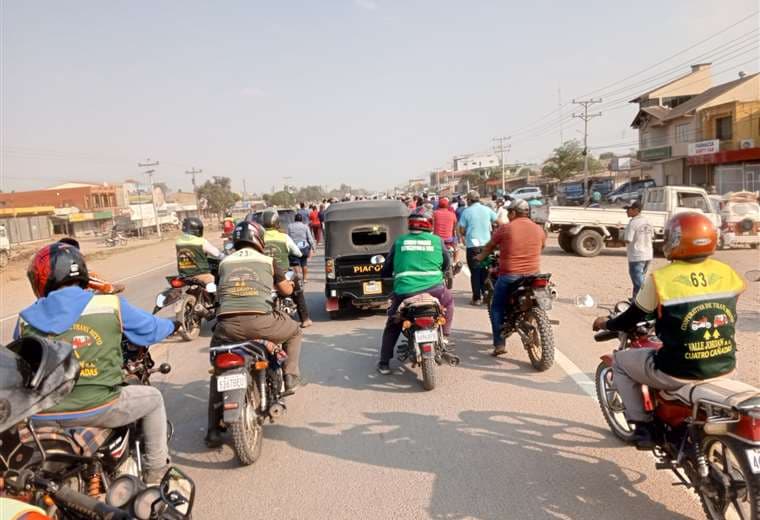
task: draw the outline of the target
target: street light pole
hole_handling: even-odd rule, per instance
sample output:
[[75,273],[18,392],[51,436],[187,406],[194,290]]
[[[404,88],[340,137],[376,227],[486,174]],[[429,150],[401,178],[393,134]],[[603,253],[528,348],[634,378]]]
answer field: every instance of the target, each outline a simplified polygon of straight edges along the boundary
[[509,151],[511,148],[510,144],[505,145],[505,141],[511,140],[511,136],[493,138],[493,142],[499,144],[494,146],[494,151],[500,153],[500,158],[502,173],[502,196],[506,194],[506,186],[505,151]]
[[[156,220],[156,225],[157,233],[160,240],[162,235],[159,217],[155,202],[155,191],[153,181],[153,176],[155,172],[155,169],[148,169],[144,173],[148,180],[148,184],[150,188],[151,192],[151,203],[153,208],[154,216]],[[146,163],[138,163],[138,167],[148,168],[160,165],[159,164],[159,161],[151,162],[151,160],[147,159]]]

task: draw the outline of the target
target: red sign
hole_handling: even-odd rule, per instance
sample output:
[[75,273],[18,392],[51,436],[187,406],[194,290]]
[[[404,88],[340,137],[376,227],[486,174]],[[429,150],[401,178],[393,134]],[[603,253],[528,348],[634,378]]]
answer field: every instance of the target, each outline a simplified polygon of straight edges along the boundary
[[760,160],[760,147],[746,149],[722,151],[715,153],[687,157],[687,165],[704,165],[745,162],[753,160]]

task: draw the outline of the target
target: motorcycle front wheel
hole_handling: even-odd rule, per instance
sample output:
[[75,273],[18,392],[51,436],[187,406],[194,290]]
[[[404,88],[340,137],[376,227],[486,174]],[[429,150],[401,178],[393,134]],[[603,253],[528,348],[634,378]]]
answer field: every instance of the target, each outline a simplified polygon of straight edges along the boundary
[[527,337],[522,335],[523,344],[526,349],[532,365],[537,371],[544,371],[549,369],[553,365],[554,359],[554,342],[553,333],[549,319],[546,313],[543,309],[537,307],[525,312],[524,319],[531,328],[531,332]]
[[244,403],[239,420],[231,424],[231,428],[233,439],[235,452],[242,464],[246,465],[250,465],[256,462],[261,453],[263,440],[263,425],[257,412],[260,405],[260,400],[257,389],[255,384],[251,384],[246,394]]
[[179,310],[177,311],[176,320],[183,325],[178,332],[184,341],[191,341],[199,336],[201,328],[201,318],[195,313],[196,298],[192,295],[186,295]]
[[633,435],[633,430],[627,421],[624,415],[625,407],[619,394],[614,384],[612,376],[612,368],[602,361],[596,369],[595,378],[595,384],[597,397],[601,411],[606,422],[613,433],[616,437],[626,443],[630,443]]
[[709,469],[709,484],[698,490],[701,502],[706,515],[711,520],[760,520],[760,474],[754,474],[747,458],[746,445],[735,439],[724,437],[707,437],[703,442],[704,451]]

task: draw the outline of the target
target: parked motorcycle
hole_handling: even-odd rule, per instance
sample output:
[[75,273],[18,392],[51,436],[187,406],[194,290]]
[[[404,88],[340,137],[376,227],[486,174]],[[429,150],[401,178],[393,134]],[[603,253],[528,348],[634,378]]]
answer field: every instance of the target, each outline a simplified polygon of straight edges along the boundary
[[[719,378],[706,381],[694,381],[673,392],[650,389],[644,384],[642,391],[646,410],[653,413],[654,419],[656,469],[672,470],[682,485],[694,490],[699,495],[706,517],[711,520],[721,520],[729,518],[760,520],[760,390],[748,384],[726,378]],[[612,369],[613,354],[605,354],[596,371],[595,381],[598,399],[603,416],[615,436],[625,442],[630,442],[633,435],[633,429],[624,416],[625,407],[615,385]],[[616,351],[643,348],[659,349],[663,344],[653,334],[654,321],[646,321],[625,332],[600,331],[595,334],[595,341],[618,340]],[[610,317],[620,314],[629,306],[629,302],[618,302],[610,313]]]
[[398,347],[397,359],[401,362],[411,361],[413,367],[421,366],[423,388],[429,391],[434,389],[436,385],[436,366],[446,362],[451,366],[459,366],[460,358],[451,352],[444,340],[442,328],[446,321],[443,307],[437,299],[429,294],[424,293],[406,299],[401,303],[396,319],[403,321],[402,333],[406,341]]
[[[175,320],[182,325],[178,331],[184,341],[191,341],[199,336],[203,320],[210,321],[215,318],[217,305],[216,300],[217,283],[205,284],[193,277],[173,276],[166,277],[170,287],[157,295],[153,314],[172,305],[174,306]],[[215,280],[218,280],[219,259],[208,258]]]
[[266,340],[254,340],[242,343],[211,347],[212,377],[211,383],[223,397],[223,414],[220,425],[223,430],[231,430],[235,453],[242,464],[247,465],[253,464],[258,458],[261,452],[263,439],[263,425],[268,418],[272,423],[286,412],[284,400],[284,377],[282,367],[287,355],[281,346]]

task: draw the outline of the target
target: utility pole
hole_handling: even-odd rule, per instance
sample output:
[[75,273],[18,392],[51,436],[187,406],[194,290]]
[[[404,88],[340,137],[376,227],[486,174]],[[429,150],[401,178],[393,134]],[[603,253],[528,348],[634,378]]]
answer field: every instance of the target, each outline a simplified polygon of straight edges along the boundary
[[[159,239],[161,239],[162,235],[159,217],[155,202],[155,192],[153,180],[153,176],[155,172],[155,169],[147,169],[144,173],[149,182],[148,182],[151,192],[151,201],[156,222],[156,228]],[[151,168],[159,165],[159,161],[152,162],[148,158],[145,163],[138,163],[138,167],[145,168]]]
[[502,173],[502,195],[506,195],[506,186],[505,153],[511,149],[511,144],[505,144],[505,142],[511,139],[511,136],[503,137],[497,137],[492,140],[495,143],[499,143],[494,145],[494,151],[500,154],[500,158]]
[[199,205],[199,198],[196,180],[196,175],[202,174],[203,170],[201,169],[191,168],[193,169],[185,171],[185,174],[191,175],[193,190],[195,196],[196,202],[196,210],[198,213],[198,215],[201,215]]
[[592,98],[586,100],[577,100],[573,99],[572,102],[583,107],[583,114],[572,113],[572,117],[582,119],[584,122],[584,178],[585,203],[588,204],[590,197],[589,172],[588,163],[589,158],[588,141],[588,124],[590,120],[596,117],[600,117],[603,113],[599,112],[590,115],[588,111],[591,105],[603,102],[601,98],[596,99]]
[[243,198],[242,196],[243,207],[246,207],[247,193],[247,189],[245,177],[242,181],[243,187]]
[[559,131],[560,141],[559,146],[562,146],[564,142],[563,129],[562,103],[561,92],[560,87],[558,83],[558,90],[557,88],[558,96],[558,111]]

